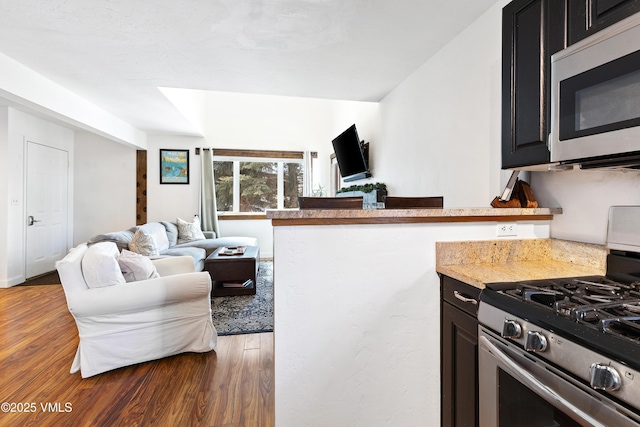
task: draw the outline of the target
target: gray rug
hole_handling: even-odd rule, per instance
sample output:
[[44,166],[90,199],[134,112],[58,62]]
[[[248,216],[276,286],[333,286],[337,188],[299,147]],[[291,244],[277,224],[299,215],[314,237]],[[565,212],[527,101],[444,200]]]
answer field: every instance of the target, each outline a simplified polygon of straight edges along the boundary
[[257,279],[256,295],[228,296],[212,297],[212,319],[219,335],[230,335],[273,331],[273,261],[261,261]]

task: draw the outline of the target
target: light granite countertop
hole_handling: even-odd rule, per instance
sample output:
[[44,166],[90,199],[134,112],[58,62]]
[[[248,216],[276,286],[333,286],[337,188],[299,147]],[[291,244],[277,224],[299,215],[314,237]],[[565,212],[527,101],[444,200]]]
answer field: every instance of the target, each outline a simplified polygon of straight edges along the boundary
[[606,271],[606,259],[607,251],[605,246],[553,239],[528,239],[518,240],[465,241],[461,242],[436,242],[436,271],[440,273],[482,289],[486,283],[515,281],[577,276],[604,275]]
[[522,221],[551,220],[554,215],[562,213],[562,208],[447,208],[445,209],[375,209],[371,210],[355,209],[312,209],[290,210],[267,210],[266,214],[267,218],[272,220],[273,226],[287,225],[355,224],[390,223],[431,223],[454,222]]

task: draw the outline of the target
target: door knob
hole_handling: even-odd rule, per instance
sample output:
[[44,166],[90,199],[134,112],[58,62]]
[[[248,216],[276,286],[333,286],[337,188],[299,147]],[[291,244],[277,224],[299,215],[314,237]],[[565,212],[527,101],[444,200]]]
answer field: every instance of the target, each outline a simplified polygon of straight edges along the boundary
[[35,217],[31,215],[29,216],[28,217],[28,225],[31,226],[35,224],[33,223],[40,222],[41,222],[41,220],[37,220],[33,218]]

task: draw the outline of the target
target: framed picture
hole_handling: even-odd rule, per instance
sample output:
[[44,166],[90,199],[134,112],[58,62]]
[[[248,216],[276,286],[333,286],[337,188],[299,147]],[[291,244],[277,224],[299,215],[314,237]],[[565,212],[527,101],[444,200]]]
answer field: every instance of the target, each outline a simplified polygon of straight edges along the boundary
[[160,149],[160,184],[189,184],[189,150]]

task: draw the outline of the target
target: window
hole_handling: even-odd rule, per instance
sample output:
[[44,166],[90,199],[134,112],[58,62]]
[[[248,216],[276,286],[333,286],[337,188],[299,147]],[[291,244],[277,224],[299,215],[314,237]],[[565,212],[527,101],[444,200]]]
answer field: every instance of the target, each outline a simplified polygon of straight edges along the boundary
[[286,209],[298,207],[298,196],[302,196],[304,185],[304,164],[302,152],[227,150],[214,150],[214,174],[216,190],[216,199],[218,212],[263,212],[267,209]]

